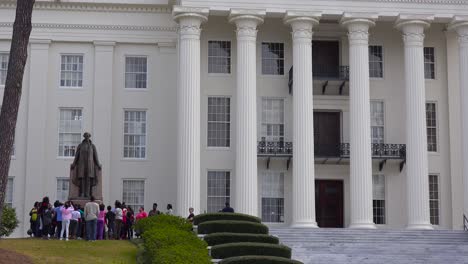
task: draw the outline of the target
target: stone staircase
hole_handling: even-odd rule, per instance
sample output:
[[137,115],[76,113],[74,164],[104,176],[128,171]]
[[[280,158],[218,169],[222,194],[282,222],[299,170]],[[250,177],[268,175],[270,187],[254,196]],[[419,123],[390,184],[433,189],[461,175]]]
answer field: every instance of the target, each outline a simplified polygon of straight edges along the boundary
[[468,264],[468,232],[464,231],[439,230],[427,231],[393,230],[386,229],[368,230],[344,229],[316,229],[270,228],[270,233],[279,237],[282,243],[292,248],[292,258],[310,264],[381,264]]

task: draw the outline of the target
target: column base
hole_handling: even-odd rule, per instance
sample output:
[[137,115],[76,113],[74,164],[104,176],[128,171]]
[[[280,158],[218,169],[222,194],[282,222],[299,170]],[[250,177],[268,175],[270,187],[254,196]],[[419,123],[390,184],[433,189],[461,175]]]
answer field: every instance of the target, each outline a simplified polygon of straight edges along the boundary
[[348,228],[353,229],[376,229],[376,227],[374,223],[352,223],[354,224],[350,224]]
[[432,230],[435,228],[430,224],[410,224],[405,228],[412,230]]
[[293,222],[290,227],[293,228],[319,228],[316,222],[314,221],[312,222]]

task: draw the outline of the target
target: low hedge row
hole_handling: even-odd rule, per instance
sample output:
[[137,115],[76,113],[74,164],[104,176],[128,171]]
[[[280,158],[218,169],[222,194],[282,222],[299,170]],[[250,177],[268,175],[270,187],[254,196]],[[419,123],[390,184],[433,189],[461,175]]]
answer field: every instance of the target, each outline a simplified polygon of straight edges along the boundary
[[233,257],[224,259],[219,263],[222,264],[303,264],[302,262],[285,258],[268,256],[241,256],[239,257]]
[[198,225],[198,232],[199,234],[224,233],[242,233],[263,234],[268,234],[268,226],[258,223],[251,222],[245,221],[221,220],[211,221],[204,222]]
[[[191,224],[189,229],[185,219],[179,217],[166,215],[167,216],[159,215],[161,216],[149,217],[148,220],[144,219],[140,220],[137,226],[143,230],[142,236],[144,241],[144,247],[145,251],[143,255],[149,259],[147,263],[158,264],[190,264],[194,263],[207,264],[211,264],[211,259],[208,254],[207,245],[205,241],[199,239],[191,230]],[[139,223],[144,220],[147,220],[141,224]]]
[[279,239],[273,236],[262,234],[230,233],[213,233],[205,236],[204,239],[208,244],[209,246],[213,246],[222,244],[240,242],[254,242],[272,244],[279,244]]
[[241,243],[231,243],[218,245],[211,247],[211,256],[216,259],[222,259],[239,256],[247,256],[251,255],[266,256],[272,256],[281,257],[289,259],[291,258],[291,250],[289,247],[282,245],[259,243],[243,242]]
[[261,219],[257,217],[245,214],[237,213],[209,213],[205,214],[201,214],[194,217],[194,222],[193,220],[194,225],[198,225],[204,222],[210,221],[221,220],[229,220],[246,221],[250,222],[261,223]]

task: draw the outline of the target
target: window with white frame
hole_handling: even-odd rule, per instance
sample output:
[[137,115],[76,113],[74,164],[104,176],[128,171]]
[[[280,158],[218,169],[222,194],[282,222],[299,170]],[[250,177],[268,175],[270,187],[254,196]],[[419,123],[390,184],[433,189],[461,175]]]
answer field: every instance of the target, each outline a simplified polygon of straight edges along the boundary
[[383,78],[383,50],[382,46],[370,45],[369,48],[369,77],[374,78]]
[[123,180],[123,188],[122,201],[126,203],[126,205],[131,207],[135,213],[138,211],[139,207],[144,207],[144,199],[145,185],[145,181],[143,180]]
[[0,53],[0,86],[6,85],[5,84],[7,73],[9,58],[9,53]]
[[374,101],[374,100],[370,102],[371,126],[371,137],[372,143],[377,144],[383,144],[384,142],[384,105],[383,101]]
[[208,171],[207,178],[207,186],[208,190],[207,201],[207,210],[209,213],[213,212],[217,212],[223,209],[226,202],[230,202],[230,193],[231,189],[230,176],[230,171]]
[[69,178],[57,178],[57,184],[56,195],[56,199],[62,202],[67,201],[69,196]]
[[385,203],[385,179],[384,175],[378,174],[377,175],[373,175],[373,219],[375,224],[386,224]]
[[208,147],[230,147],[230,97],[208,97],[208,129],[207,133],[208,139]]
[[284,99],[268,98],[262,98],[262,138],[265,138],[266,141],[276,141],[274,142],[284,141]]
[[428,151],[433,152],[437,152],[437,124],[436,107],[436,103],[434,102],[430,102],[426,103],[426,115],[427,133],[427,137]]
[[8,177],[7,185],[6,187],[5,202],[4,200],[5,205],[11,208],[13,207],[13,196],[14,182],[14,178],[12,177]]
[[433,47],[424,47],[424,73],[425,79],[435,79],[435,48]]
[[60,86],[63,87],[79,88],[83,87],[83,55],[61,55],[61,65],[60,82]]
[[208,73],[218,73],[227,74],[231,73],[231,41],[208,41]]
[[430,221],[432,225],[439,225],[439,215],[440,207],[439,209],[440,204],[439,199],[439,179],[438,175],[429,175],[429,194],[430,216]]
[[284,43],[278,43],[262,42],[262,74],[267,75],[284,75]]
[[137,56],[127,56],[125,59],[125,88],[134,88],[143,89],[147,88],[147,57]]
[[142,110],[125,110],[124,117],[124,158],[134,158],[141,159],[146,158],[146,111]]
[[82,125],[82,109],[61,108],[59,116],[59,141],[58,156],[63,157],[74,157],[77,146],[81,143]]
[[284,222],[284,173],[281,172],[265,171],[261,173],[262,181],[262,222]]

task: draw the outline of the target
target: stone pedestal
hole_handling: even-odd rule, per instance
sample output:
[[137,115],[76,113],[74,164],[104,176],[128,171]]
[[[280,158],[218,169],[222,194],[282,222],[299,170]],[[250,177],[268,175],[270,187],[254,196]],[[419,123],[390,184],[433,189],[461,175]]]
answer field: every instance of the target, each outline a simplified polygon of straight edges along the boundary
[[[76,169],[74,169],[70,168],[69,192],[69,196],[68,200],[72,201],[75,204],[79,204],[83,206],[88,202],[90,201],[90,197],[80,197],[79,190],[79,186],[78,186],[73,183],[73,179],[75,178]],[[94,197],[97,203],[99,203],[103,201],[102,190],[102,170],[98,170],[97,173],[97,183],[96,185],[92,187],[92,194]],[[65,201],[60,201],[63,202]]]

